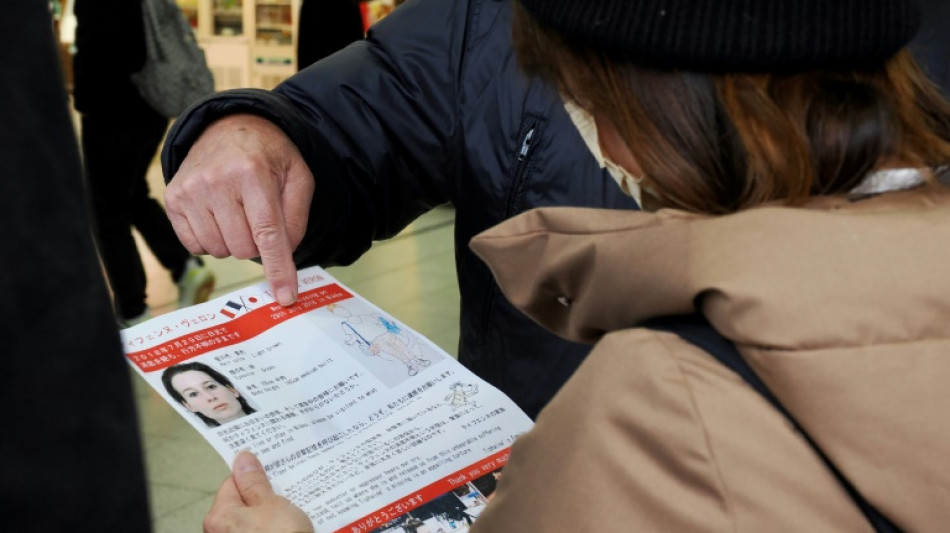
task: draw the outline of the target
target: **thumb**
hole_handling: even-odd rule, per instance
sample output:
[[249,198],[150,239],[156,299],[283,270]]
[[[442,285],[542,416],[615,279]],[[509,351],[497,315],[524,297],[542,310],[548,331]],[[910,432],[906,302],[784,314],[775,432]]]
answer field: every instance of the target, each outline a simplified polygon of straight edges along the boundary
[[275,496],[275,494],[260,462],[255,455],[247,451],[241,451],[235,458],[232,469],[232,477],[243,502],[249,506],[258,505]]

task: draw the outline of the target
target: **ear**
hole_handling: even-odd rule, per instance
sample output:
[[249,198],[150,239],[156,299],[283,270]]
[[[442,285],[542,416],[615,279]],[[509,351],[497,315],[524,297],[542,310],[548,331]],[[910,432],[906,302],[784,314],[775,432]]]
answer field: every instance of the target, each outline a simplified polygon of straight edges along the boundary
[[190,411],[193,412],[197,412],[196,409],[192,408],[188,402],[183,400],[179,403],[183,404],[181,405]]
[[231,391],[234,395],[235,397],[239,397],[241,396],[239,392],[234,388],[230,386],[227,386],[227,389]]

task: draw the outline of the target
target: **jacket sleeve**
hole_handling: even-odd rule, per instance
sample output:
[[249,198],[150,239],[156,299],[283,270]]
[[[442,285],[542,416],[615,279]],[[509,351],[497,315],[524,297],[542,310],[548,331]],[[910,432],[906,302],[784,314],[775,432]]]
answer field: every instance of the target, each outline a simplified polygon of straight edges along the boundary
[[[272,91],[241,89],[221,92],[195,104],[180,117],[170,131],[161,156],[166,182],[171,180],[194,141],[210,122],[228,114],[255,113],[275,122],[292,139],[304,157],[317,182],[306,236],[294,254],[298,266],[350,264],[369,248],[373,240],[392,237],[424,211],[452,200],[452,182],[463,159],[458,105],[470,1],[422,0],[406,3],[375,25],[364,39],[294,75]],[[503,3],[483,0],[498,9]]]

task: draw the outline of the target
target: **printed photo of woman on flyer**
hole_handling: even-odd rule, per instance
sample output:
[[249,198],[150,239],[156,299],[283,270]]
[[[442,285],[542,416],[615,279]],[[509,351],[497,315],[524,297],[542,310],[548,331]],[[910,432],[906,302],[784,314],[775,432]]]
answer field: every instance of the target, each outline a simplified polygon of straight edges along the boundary
[[165,370],[162,376],[162,382],[169,395],[177,402],[193,413],[209,427],[216,427],[255,412],[243,395],[240,394],[228,378],[207,365],[197,362],[189,362],[173,366]]

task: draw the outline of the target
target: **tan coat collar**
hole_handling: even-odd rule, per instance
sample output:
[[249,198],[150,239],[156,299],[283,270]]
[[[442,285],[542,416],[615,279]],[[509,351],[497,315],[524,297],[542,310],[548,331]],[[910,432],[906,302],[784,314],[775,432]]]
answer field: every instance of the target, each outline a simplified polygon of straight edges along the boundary
[[733,341],[773,393],[869,501],[907,530],[935,531],[946,527],[950,497],[950,424],[945,412],[950,404],[950,218],[950,193],[943,189],[920,189],[854,201],[821,198],[807,208],[764,207],[722,217],[705,217],[672,211],[648,213],[562,208],[531,211],[477,236],[470,245],[489,264],[507,298],[538,322],[568,339],[593,342],[609,331],[629,328],[652,316],[693,312],[697,305],[718,330]]
[[488,263],[507,298],[545,327],[571,340],[593,342],[606,332],[631,327],[650,317],[694,312],[697,304],[721,332],[741,344],[788,347],[883,342],[912,336],[946,334],[950,320],[950,194],[942,188],[891,193],[858,201],[829,198],[818,199],[808,208],[764,207],[726,216],[710,217],[669,210],[651,213],[572,208],[548,208],[531,211],[475,236],[470,247]]

